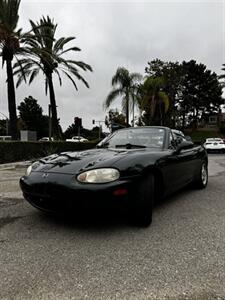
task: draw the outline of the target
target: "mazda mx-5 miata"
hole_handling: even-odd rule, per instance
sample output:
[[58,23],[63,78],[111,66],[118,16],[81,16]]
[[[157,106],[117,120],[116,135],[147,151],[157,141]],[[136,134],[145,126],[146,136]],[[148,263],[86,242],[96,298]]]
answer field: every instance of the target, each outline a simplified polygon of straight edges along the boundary
[[207,153],[204,147],[200,145],[196,146],[179,131],[164,127],[149,126],[121,129],[109,135],[93,149],[77,152],[66,152],[52,155],[38,160],[28,167],[26,174],[20,180],[20,185],[26,200],[35,207],[46,212],[68,212],[72,213],[80,209],[88,209],[98,207],[124,207],[136,223],[142,226],[147,226],[151,223],[153,203],[191,183],[201,189],[207,187],[208,177],[208,160]]

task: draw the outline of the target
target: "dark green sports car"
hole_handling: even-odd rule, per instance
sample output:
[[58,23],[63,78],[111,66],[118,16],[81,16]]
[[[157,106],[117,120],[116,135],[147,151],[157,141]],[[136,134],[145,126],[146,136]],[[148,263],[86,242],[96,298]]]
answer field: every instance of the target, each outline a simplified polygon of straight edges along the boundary
[[35,207],[46,212],[68,212],[72,213],[80,209],[88,209],[98,207],[124,207],[136,222],[145,227],[151,223],[153,203],[159,199],[164,197],[191,183],[200,188],[206,188],[208,180],[208,160],[207,153],[204,147],[200,145],[196,146],[179,131],[164,127],[153,127],[140,127],[121,129],[108,136],[93,149],[79,152],[67,152],[56,154],[40,159],[28,167],[26,175],[20,179],[20,185],[25,199]]

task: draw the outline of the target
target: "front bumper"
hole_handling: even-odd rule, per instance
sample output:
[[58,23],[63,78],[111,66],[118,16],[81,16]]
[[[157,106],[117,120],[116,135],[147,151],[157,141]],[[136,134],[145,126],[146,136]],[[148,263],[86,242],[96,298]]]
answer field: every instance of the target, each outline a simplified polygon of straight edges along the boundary
[[111,209],[124,207],[126,208],[132,204],[132,196],[136,189],[136,185],[134,178],[127,180],[119,180],[111,183],[103,184],[83,184],[76,182],[74,176],[63,174],[48,173],[47,178],[43,177],[43,173],[37,172],[32,172],[30,176],[25,176],[20,179],[20,186],[23,192],[24,197],[30,204],[43,211],[60,213],[69,212],[73,213],[79,209],[99,209],[104,208]]

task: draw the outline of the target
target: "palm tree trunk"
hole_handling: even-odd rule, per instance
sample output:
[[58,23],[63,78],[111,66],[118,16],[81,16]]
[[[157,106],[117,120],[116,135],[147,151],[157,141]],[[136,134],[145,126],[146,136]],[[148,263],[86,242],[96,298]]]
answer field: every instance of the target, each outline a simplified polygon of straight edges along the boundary
[[12,67],[12,61],[13,60],[9,59],[7,61],[6,59],[7,71],[7,79],[8,99],[8,105],[9,113],[10,125],[9,123],[10,135],[11,135],[13,140],[18,140],[17,123],[16,106],[15,91],[13,74]]
[[54,136],[57,140],[59,137],[59,129],[58,125],[57,110],[55,96],[53,83],[52,78],[52,74],[49,74],[48,77],[49,92],[50,96],[51,111],[52,115],[52,128],[53,138]]
[[129,127],[129,94],[127,90],[126,95],[126,127]]

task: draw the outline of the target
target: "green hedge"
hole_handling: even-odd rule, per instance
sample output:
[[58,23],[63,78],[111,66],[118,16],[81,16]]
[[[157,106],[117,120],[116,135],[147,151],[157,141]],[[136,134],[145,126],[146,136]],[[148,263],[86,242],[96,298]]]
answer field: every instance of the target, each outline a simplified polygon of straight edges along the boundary
[[224,135],[219,132],[220,131],[210,130],[203,130],[197,129],[199,130],[192,131],[192,132],[189,130],[184,131],[185,135],[187,135],[191,137],[194,143],[199,144],[204,143],[207,138],[218,138],[216,137],[224,138]]
[[89,142],[85,143],[63,142],[22,142],[16,141],[14,142],[8,141],[6,142],[0,142],[0,163],[6,163],[33,159],[50,155],[50,154],[68,151],[79,151],[94,148],[97,143]]

